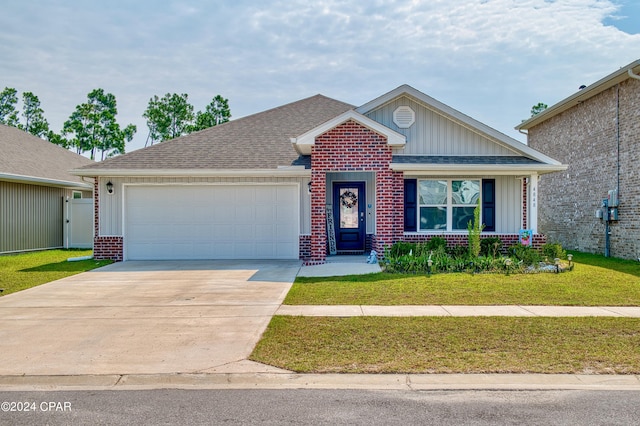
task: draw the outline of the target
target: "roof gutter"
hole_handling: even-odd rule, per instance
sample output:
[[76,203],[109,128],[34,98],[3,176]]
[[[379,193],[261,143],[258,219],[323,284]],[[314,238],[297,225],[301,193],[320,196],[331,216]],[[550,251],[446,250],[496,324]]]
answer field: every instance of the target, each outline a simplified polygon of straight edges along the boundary
[[68,181],[44,178],[23,175],[0,173],[0,180],[46,186],[51,186],[72,189],[93,189],[93,185],[88,183]]
[[628,72],[629,77],[640,80],[640,75],[638,75],[634,73],[632,68],[630,68],[629,67]]
[[285,166],[275,169],[252,170],[242,169],[215,170],[211,169],[79,169],[71,170],[70,173],[74,175],[92,177],[308,177],[311,173],[311,169],[305,169],[304,166]]
[[640,78],[633,70],[640,67],[640,60],[636,60],[611,74],[599,80],[585,88],[564,99],[516,126],[515,130],[527,130],[554,116],[563,112],[620,83],[630,77],[636,79]]
[[420,164],[392,163],[390,166],[393,171],[402,171],[406,175],[440,176],[483,175],[513,175],[546,174],[566,170],[568,165],[559,164],[555,165],[538,165],[534,167],[530,165],[512,165],[508,166],[484,165],[471,165],[467,164],[456,167],[445,164],[438,165],[434,164]]

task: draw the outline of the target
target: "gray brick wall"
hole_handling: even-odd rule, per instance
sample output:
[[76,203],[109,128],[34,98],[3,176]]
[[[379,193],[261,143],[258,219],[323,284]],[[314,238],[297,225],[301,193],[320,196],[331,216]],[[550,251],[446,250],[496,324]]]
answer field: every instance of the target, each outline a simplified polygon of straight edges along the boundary
[[[609,89],[530,129],[528,140],[530,146],[569,166],[566,171],[542,176],[539,185],[539,231],[546,234],[550,242],[560,242],[566,248],[595,253],[604,253],[605,239],[605,224],[594,215],[608,191],[617,187],[619,169],[620,195],[619,221],[611,224],[610,255],[616,257],[635,259],[640,257],[640,147],[640,81],[629,79]],[[617,137],[617,107],[619,103],[620,141]]]

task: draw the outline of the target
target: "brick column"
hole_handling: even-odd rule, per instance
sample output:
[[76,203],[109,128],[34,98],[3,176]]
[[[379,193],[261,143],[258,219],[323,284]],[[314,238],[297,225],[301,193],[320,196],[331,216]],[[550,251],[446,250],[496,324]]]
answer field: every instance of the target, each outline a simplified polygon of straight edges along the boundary
[[311,184],[311,227],[312,231],[311,240],[311,254],[310,259],[306,262],[309,264],[319,264],[324,263],[327,255],[326,246],[326,213],[325,209],[326,201],[326,172],[312,169]]
[[372,248],[382,257],[384,253],[384,248],[389,246],[401,239],[404,227],[403,203],[404,195],[403,174],[400,172],[394,172],[389,169],[376,172],[376,195],[377,199],[376,218],[376,238]]

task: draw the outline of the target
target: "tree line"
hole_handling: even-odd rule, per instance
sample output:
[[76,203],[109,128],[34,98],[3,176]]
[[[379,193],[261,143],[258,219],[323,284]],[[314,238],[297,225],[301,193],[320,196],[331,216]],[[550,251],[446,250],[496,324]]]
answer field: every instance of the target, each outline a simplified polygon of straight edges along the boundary
[[[38,97],[31,92],[22,92],[22,113],[18,109],[18,94],[16,89],[7,87],[0,93],[0,123],[17,128],[81,154],[89,153],[91,159],[103,159],[125,153],[125,144],[132,140],[138,128],[132,124],[121,127],[117,120],[117,104],[115,96],[99,88],[88,93],[86,102],[78,105],[63,125],[62,130],[58,133],[51,130],[41,107]],[[143,114],[149,130],[145,146],[171,139],[227,122],[231,117],[228,100],[217,94],[203,111],[194,112],[194,107],[189,103],[187,94],[168,93],[161,98],[156,95],[150,98],[147,108]]]

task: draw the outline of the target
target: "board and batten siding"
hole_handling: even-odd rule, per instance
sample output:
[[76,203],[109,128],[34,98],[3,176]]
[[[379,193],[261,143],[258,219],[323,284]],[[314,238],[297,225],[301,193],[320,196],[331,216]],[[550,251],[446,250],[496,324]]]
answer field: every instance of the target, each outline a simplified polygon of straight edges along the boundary
[[63,246],[64,198],[72,193],[61,188],[0,181],[0,253],[25,251],[42,249],[59,248]]
[[[400,154],[407,155],[432,155],[436,156],[455,155],[464,156],[468,155],[505,156],[512,156],[518,154],[475,132],[445,116],[428,108],[421,104],[407,97],[403,96],[381,107],[366,114],[370,118],[384,125],[405,136],[407,140],[406,146],[402,149],[394,149],[394,155]],[[414,110],[416,117],[413,125],[405,129],[399,128],[393,121],[393,112],[400,106],[408,106]]]
[[[300,187],[300,197],[301,201],[300,212],[300,234],[311,234],[310,207],[310,197],[308,193],[308,186],[309,178],[222,178],[210,177],[194,178],[126,177],[116,177],[112,178],[102,177],[99,182],[100,200],[99,205],[100,225],[99,232],[100,236],[123,236],[123,186],[127,184],[144,185],[161,185],[220,184],[264,184],[298,183]],[[106,194],[106,181],[111,181],[115,187],[112,195]]]

